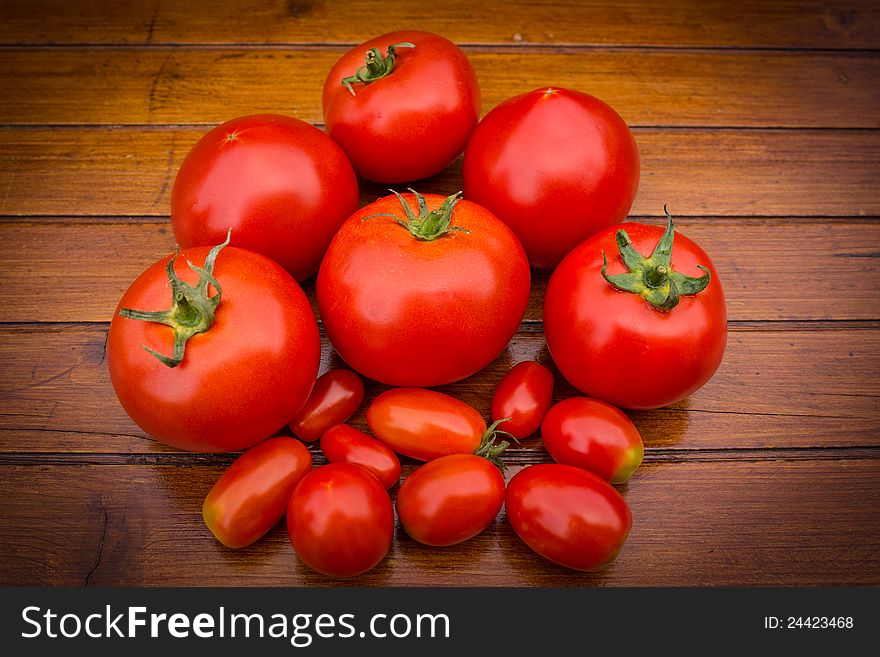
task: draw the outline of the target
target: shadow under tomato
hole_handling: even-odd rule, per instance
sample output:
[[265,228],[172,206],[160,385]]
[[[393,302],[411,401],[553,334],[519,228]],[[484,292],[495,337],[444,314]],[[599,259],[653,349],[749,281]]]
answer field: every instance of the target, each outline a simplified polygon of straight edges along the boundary
[[[206,560],[213,553],[226,564],[237,567],[255,567],[273,557],[272,536],[280,527],[275,527],[251,546],[239,549],[227,548],[217,541],[202,519],[202,505],[207,494],[226,469],[239,454],[190,454],[193,465],[156,465],[152,467],[153,472],[166,501],[177,510],[186,521],[186,534],[176,540],[198,541]],[[191,544],[187,549],[193,549]]]
[[508,567],[509,573],[518,577],[521,582],[513,582],[509,585],[526,585],[536,587],[563,587],[604,586],[614,566],[614,561],[597,571],[591,572],[582,572],[569,569],[554,563],[537,554],[522,541],[507,521],[506,515],[503,510],[498,519],[503,525],[503,530],[499,532],[501,555]]
[[363,574],[349,578],[336,578],[321,574],[311,569],[298,558],[292,548],[290,548],[290,556],[299,572],[303,585],[314,588],[359,587],[388,586],[394,569],[394,545],[388,554],[377,566]]
[[157,457],[158,462],[150,467],[160,490],[168,502],[181,512],[190,514],[201,522],[202,505],[205,497],[218,479],[239,454],[201,454],[177,452],[174,456],[164,457]]
[[[634,410],[622,409],[631,419],[640,433],[647,451],[653,448],[672,448],[679,444],[686,434],[689,422],[688,410],[690,403],[689,398],[664,408],[645,410]],[[547,366],[554,375],[554,384],[553,405],[567,398],[585,395],[568,383],[553,363],[545,344],[537,360]],[[528,440],[540,438],[540,431]]]
[[625,411],[639,430],[648,453],[653,448],[672,448],[678,445],[686,434],[689,422],[689,416],[688,409],[690,400],[686,399],[673,405],[664,408],[638,411]]
[[465,402],[477,410],[487,421],[490,417],[490,407],[492,397],[498,384],[514,365],[522,361],[534,360],[551,367],[551,361],[538,326],[524,325],[497,357],[478,372],[462,380],[432,388],[438,391],[452,396]]
[[[283,518],[280,522],[254,543],[248,546],[237,549],[227,548],[215,540],[215,552],[231,573],[229,585],[247,584],[246,580],[255,575],[257,570],[264,567],[268,567],[278,560],[279,556],[287,553],[292,565],[295,560],[295,556],[292,548],[289,544],[285,522]],[[237,574],[241,576],[243,581],[236,581]],[[205,526],[205,530],[210,536],[210,532]],[[296,578],[296,572],[290,575]]]
[[[548,560],[534,552],[515,532],[507,519],[506,508],[502,508],[494,523],[495,538],[498,545],[495,557],[500,569],[505,569],[505,586],[561,587],[600,586],[605,585],[614,567],[614,561],[595,572],[582,572],[566,568]],[[517,463],[510,462],[505,475],[507,485],[519,471],[537,463],[553,463],[552,459],[542,450],[543,458],[533,459],[529,454],[522,454],[525,458],[520,460],[521,454],[517,454]],[[626,498],[626,484],[614,486]]]
[[493,573],[503,569],[496,567],[498,547],[495,537],[495,523],[476,536],[460,543],[448,546],[433,546],[425,545],[412,538],[398,524],[396,540],[397,550],[402,565],[409,573],[418,573],[418,579],[415,583],[421,586],[486,586],[499,585],[493,578]]

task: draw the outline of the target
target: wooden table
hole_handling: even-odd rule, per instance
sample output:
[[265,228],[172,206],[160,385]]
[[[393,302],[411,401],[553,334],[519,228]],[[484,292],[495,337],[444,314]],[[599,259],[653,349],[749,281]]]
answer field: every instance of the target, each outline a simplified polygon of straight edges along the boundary
[[[634,511],[634,528],[617,561],[599,573],[579,574],[554,566],[527,550],[501,516],[484,534],[460,546],[427,550],[398,530],[390,555],[377,569],[348,583],[360,585],[484,585],[488,586],[880,584],[880,190],[880,11],[874,1],[603,0],[543,2],[260,0],[27,1],[0,4],[0,411],[0,584],[107,585],[338,585],[299,564],[281,525],[249,550],[222,549],[202,524],[199,506],[231,456],[181,453],[153,442],[128,419],[114,397],[104,360],[108,321],[123,290],[148,265],[174,248],[168,217],[170,188],[181,159],[209,126],[243,113],[278,112],[321,123],[320,88],[326,73],[345,48],[376,35],[408,26],[438,32],[462,45],[475,65],[483,89],[483,113],[510,96],[547,84],[578,88],[608,101],[633,127],[642,154],[642,180],[631,218],[659,223],[664,202],[678,218],[677,227],[712,253],[729,299],[730,335],[725,361],[712,381],[690,399],[665,409],[631,414],[647,442],[645,463],[621,490]],[[444,389],[487,413],[491,390],[511,364],[531,357],[550,364],[542,333],[540,301],[548,276],[537,274],[526,320],[506,351],[485,372]],[[548,458],[536,437],[514,450],[509,473]],[[460,161],[418,189],[447,194],[460,189]],[[342,364],[325,341],[321,369]],[[381,185],[362,185],[363,204],[384,193]],[[557,373],[557,398],[574,394]],[[368,385],[368,401],[382,388]]]

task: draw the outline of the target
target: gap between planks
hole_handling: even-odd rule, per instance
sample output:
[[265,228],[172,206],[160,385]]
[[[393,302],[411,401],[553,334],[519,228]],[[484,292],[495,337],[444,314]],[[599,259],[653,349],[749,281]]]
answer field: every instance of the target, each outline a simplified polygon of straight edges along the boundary
[[[586,44],[570,42],[552,44],[523,42],[516,44],[457,41],[456,45],[470,53],[517,54],[523,53],[548,54],[576,54],[581,52],[616,53],[643,53],[710,54],[714,53],[739,54],[789,53],[796,54],[874,54],[880,52],[880,48],[863,47],[783,46],[767,46],[709,45],[703,46],[668,44],[641,45],[635,44]],[[320,42],[292,41],[288,42],[254,43],[229,41],[220,43],[202,42],[191,42],[135,43],[122,41],[106,42],[71,42],[57,43],[32,41],[0,44],[0,52],[22,50],[110,50],[179,51],[183,50],[206,51],[238,50],[259,51],[277,51],[300,50],[321,52],[332,51],[342,53],[360,44],[360,41]]]
[[[876,331],[880,330],[880,320],[824,320],[796,319],[798,320],[728,320],[728,331],[736,332],[766,331],[766,332],[860,330]],[[80,328],[90,329],[94,328],[108,330],[110,321],[84,321],[33,321],[29,322],[11,321],[0,321],[0,328],[16,332],[63,332]],[[543,332],[543,320],[524,320],[515,334],[531,334]],[[317,319],[322,339],[326,339],[321,320]]]
[[[681,125],[640,123],[627,123],[628,127],[634,130],[648,130],[660,132],[713,132],[717,131],[732,132],[823,132],[834,133],[838,132],[869,133],[880,132],[880,127],[856,126],[829,126],[753,125],[691,124]],[[132,130],[158,132],[165,131],[183,131],[201,129],[207,131],[223,123],[223,121],[204,122],[138,123],[99,122],[93,123],[0,123],[0,130],[18,131],[57,130],[61,131],[72,130],[100,130],[113,131]],[[325,124],[321,122],[306,122],[324,131]]]
[[[880,447],[789,447],[767,448],[700,448],[678,449],[647,447],[643,463],[718,462],[734,461],[743,462],[771,461],[775,460],[790,461],[880,460]],[[63,466],[102,465],[151,465],[173,467],[182,467],[230,465],[241,453],[214,453],[158,452],[154,454],[43,452],[9,452],[0,454],[0,466],[30,466],[53,465]],[[503,460],[510,466],[522,466],[547,462],[547,455],[540,447],[506,452]],[[314,444],[310,444],[315,465],[325,464],[326,460]],[[412,469],[420,464],[402,457],[403,466]]]
[[[31,215],[8,215],[0,214],[0,222],[26,224],[30,223],[67,225],[68,224],[103,226],[141,224],[154,225],[158,227],[168,227],[171,223],[171,215],[147,215],[143,214],[121,215],[116,214],[100,215],[35,214]],[[678,215],[682,217],[686,217],[688,221],[703,220],[721,221],[733,223],[778,225],[788,223],[842,224],[859,223],[872,223],[880,218],[880,214],[843,216],[802,215],[722,215],[701,214],[697,215]],[[665,218],[660,215],[648,215],[628,215],[624,222],[643,222],[665,225]]]

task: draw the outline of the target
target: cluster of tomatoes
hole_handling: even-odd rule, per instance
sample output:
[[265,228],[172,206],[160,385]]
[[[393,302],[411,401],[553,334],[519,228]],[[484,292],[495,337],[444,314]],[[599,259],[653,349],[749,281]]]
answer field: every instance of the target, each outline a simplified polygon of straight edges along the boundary
[[[172,190],[172,226],[180,249],[147,269],[124,293],[111,323],[107,346],[111,381],[124,410],[153,438],[183,450],[219,452],[246,450],[214,485],[202,508],[206,524],[222,544],[236,548],[254,543],[286,514],[291,543],[303,563],[330,576],[353,576],[376,566],[390,550],[395,517],[389,490],[400,481],[399,454],[423,462],[398,488],[395,507],[402,528],[417,541],[442,547],[470,539],[490,525],[504,504],[513,529],[531,548],[554,562],[582,571],[601,567],[616,555],[631,528],[631,511],[612,484],[626,481],[643,459],[643,440],[619,408],[655,408],[679,401],[703,385],[719,366],[726,343],[726,313],[722,287],[708,255],[668,225],[623,224],[639,185],[639,158],[634,136],[615,110],[596,98],[563,88],[543,88],[504,101],[479,122],[480,95],[476,75],[464,52],[443,37],[423,32],[396,32],[368,41],[344,54],[329,73],[322,92],[326,132],[289,116],[255,115],[233,119],[206,133],[184,160]],[[502,379],[491,402],[491,425],[470,405],[429,388],[471,377],[500,355],[523,320],[530,292],[530,267],[553,270],[544,299],[544,329],[551,356],[564,377],[585,395],[552,404],[553,374],[536,362],[519,363]],[[358,177],[388,184],[406,183],[439,173],[463,152],[463,196],[395,192],[358,210]],[[500,458],[510,439],[524,439],[538,431],[555,462],[525,467],[505,485]],[[328,340],[351,369],[318,374],[321,346],[316,316],[298,282],[316,273],[317,306]],[[389,386],[366,410],[372,437],[345,423],[363,402],[363,382],[355,372]],[[315,469],[306,442],[318,441],[329,463]],[[277,435],[287,424],[297,438]]]

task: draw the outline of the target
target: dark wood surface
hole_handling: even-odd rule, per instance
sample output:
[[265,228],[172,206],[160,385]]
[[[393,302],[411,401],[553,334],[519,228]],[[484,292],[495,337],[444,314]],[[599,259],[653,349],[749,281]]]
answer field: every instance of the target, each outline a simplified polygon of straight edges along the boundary
[[[616,562],[596,574],[575,574],[540,559],[519,542],[502,514],[484,534],[455,548],[425,549],[397,530],[391,554],[376,570],[344,584],[533,586],[880,584],[880,223],[880,10],[874,1],[623,1],[383,3],[368,2],[191,0],[187,3],[41,0],[0,5],[0,310],[0,585],[339,585],[298,563],[281,525],[250,549],[234,552],[219,546],[201,522],[201,500],[233,455],[185,454],[156,444],[128,419],[114,398],[104,360],[104,343],[111,312],[129,281],[174,246],[168,220],[170,187],[182,158],[208,126],[242,113],[280,111],[320,124],[320,86],[329,67],[349,45],[390,30],[414,26],[438,32],[464,45],[481,79],[484,112],[505,98],[545,84],[571,86],[606,99],[634,126],[642,157],[642,181],[632,216],[657,223],[667,202],[680,228],[710,252],[726,287],[730,324],[729,347],[717,376],[690,399],[662,410],[630,413],[646,440],[645,464],[621,490],[634,512],[634,530]],[[491,391],[512,364],[532,357],[553,367],[542,336],[541,305],[547,274],[536,274],[526,319],[504,354],[475,377],[443,388],[487,414]],[[509,476],[528,464],[550,460],[536,436],[511,450]],[[418,187],[425,192],[451,193],[460,188],[460,162]],[[324,339],[321,368],[343,365]],[[362,203],[384,193],[381,185],[362,185]],[[556,373],[557,399],[575,393]],[[369,383],[367,401],[384,388]],[[352,423],[364,427],[363,408]]]
[[575,46],[854,49],[876,48],[880,39],[880,10],[873,0],[830,1],[826,0],[745,0],[735,3],[724,0],[517,0],[481,2],[470,0],[447,0],[441,4],[412,0],[378,3],[373,0],[189,0],[185,2],[164,2],[153,0],[80,0],[74,4],[53,0],[13,0],[0,6],[0,44],[237,44],[272,45],[301,44],[331,45],[360,43],[373,34],[416,27],[433,30],[465,45],[570,45]]

